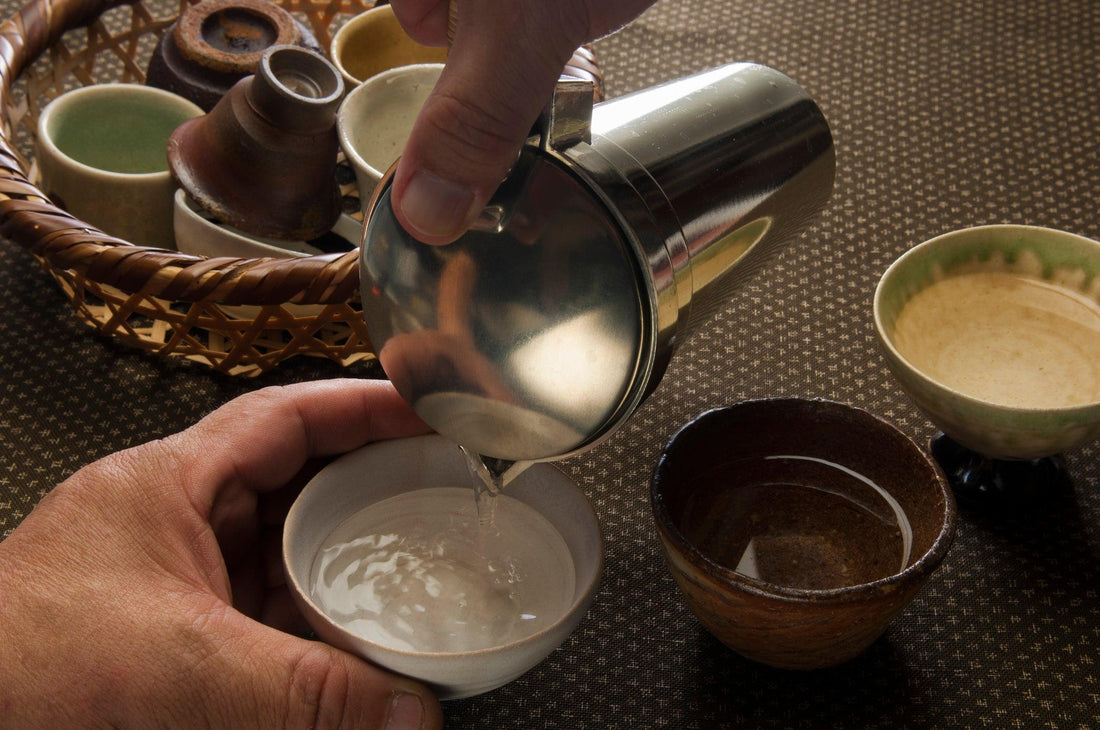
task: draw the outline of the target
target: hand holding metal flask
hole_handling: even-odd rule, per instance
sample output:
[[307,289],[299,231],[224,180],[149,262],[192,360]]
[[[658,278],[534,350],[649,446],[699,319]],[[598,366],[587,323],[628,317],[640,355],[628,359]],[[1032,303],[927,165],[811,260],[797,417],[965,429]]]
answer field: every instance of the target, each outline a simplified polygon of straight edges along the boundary
[[391,168],[367,206],[361,260],[363,313],[383,367],[405,399],[429,425],[503,472],[514,464],[563,458],[594,446],[620,426],[657,385],[677,344],[824,205],[831,191],[834,172],[833,140],[820,109],[794,81],[771,69],[753,64],[731,64],[594,106],[589,83],[564,77],[532,137],[475,228],[448,246],[425,246],[399,226],[390,203]]

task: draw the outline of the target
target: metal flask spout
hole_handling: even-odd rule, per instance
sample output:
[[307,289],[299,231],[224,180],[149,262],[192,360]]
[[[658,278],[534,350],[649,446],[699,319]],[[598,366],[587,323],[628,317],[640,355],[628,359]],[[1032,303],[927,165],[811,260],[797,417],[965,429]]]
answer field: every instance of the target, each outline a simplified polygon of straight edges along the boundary
[[493,459],[524,462],[562,458],[592,447],[619,427],[657,385],[677,344],[728,299],[729,294],[807,224],[831,194],[835,163],[832,138],[822,112],[805,91],[781,73],[757,64],[731,64],[593,106],[591,90],[583,81],[564,79],[511,173],[493,197],[479,225],[450,246],[426,247],[398,226],[390,204],[391,169],[367,206],[361,262],[364,315],[382,366],[401,394],[430,426],[470,451]]

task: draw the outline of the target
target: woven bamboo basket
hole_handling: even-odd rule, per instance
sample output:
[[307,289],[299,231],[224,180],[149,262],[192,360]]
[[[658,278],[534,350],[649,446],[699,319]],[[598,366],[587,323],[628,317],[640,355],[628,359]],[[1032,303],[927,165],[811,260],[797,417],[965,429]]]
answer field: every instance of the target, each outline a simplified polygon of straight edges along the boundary
[[[144,83],[146,66],[160,35],[193,0],[32,0],[0,27],[0,235],[27,249],[62,288],[80,318],[100,332],[153,353],[187,358],[232,375],[255,376],[296,355],[320,356],[346,365],[374,357],[359,305],[358,251],[290,259],[205,258],[169,250],[132,245],[75,218],[54,204],[38,187],[38,172],[33,160],[33,141],[39,112],[57,95],[79,86],[107,82]],[[310,28],[323,48],[327,48],[333,32],[349,18],[375,4],[372,0],[278,0],[280,5]],[[577,51],[566,70],[596,81],[598,94],[602,94],[600,71],[589,47]],[[353,176],[341,191],[354,198]]]

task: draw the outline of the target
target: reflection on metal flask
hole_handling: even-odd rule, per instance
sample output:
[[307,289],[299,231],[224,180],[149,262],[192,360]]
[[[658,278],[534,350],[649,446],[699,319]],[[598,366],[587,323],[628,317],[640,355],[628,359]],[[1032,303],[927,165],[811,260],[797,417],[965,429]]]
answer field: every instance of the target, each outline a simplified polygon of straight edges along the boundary
[[831,193],[835,161],[831,133],[819,108],[803,90],[781,73],[755,64],[731,64],[594,106],[587,82],[563,78],[537,129],[476,227],[450,246],[425,246],[398,225],[390,203],[391,168],[369,202],[361,260],[363,304],[369,332],[387,375],[428,424],[471,451],[506,462],[562,458],[593,446],[626,420],[659,381],[676,345],[821,209]]

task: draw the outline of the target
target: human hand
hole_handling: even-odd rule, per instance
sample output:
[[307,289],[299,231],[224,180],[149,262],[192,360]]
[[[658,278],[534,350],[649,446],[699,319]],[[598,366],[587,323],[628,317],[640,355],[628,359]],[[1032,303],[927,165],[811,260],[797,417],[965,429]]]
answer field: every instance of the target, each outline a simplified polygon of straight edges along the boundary
[[443,724],[439,704],[424,686],[387,673],[333,647],[282,632],[302,627],[283,582],[280,556],[282,519],[315,458],[340,454],[371,441],[423,433],[427,430],[386,381],[342,380],[265,389],[237,398],[178,435],[113,454],[80,470],[48,494],[0,546],[0,713],[5,727],[136,726],[438,728]]
[[[392,189],[393,207],[399,223],[417,239],[430,244],[445,244],[459,237],[476,218],[509,170],[570,56],[578,46],[616,30],[647,8],[655,0],[452,0],[458,3],[457,22],[446,68],[417,119],[395,173]],[[448,0],[391,0],[394,11],[407,33],[424,45],[443,46],[447,41]]]

